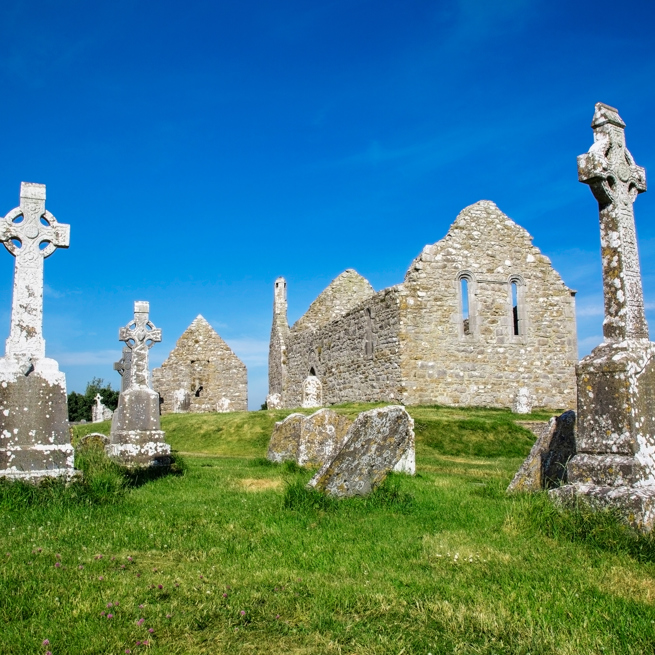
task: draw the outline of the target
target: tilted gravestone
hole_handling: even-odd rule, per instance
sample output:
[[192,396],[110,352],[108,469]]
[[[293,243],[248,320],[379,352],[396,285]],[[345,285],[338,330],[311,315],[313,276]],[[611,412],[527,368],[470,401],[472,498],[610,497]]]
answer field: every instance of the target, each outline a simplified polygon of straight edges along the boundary
[[151,386],[148,357],[149,349],[156,342],[161,341],[161,330],[156,328],[149,318],[149,302],[137,301],[134,305],[134,320],[119,330],[119,340],[124,341],[131,352],[131,364],[129,370],[129,386],[120,393],[118,406],[113,416],[109,443],[107,450],[109,456],[127,466],[165,466],[170,464],[170,447],[164,440],[164,433],[160,428],[159,395]]
[[398,470],[409,473],[414,473],[414,456],[415,440],[413,428],[414,421],[402,406],[388,406],[362,412],[350,427],[346,436],[345,443],[332,460],[326,463],[309,482],[308,486],[337,497],[345,497],[368,494],[384,481],[389,471]]
[[57,248],[68,248],[70,226],[58,223],[52,214],[45,209],[46,185],[22,182],[20,194],[20,206],[9,212],[0,222],[0,240],[15,259],[10,335],[6,342],[5,356],[0,359],[0,477],[37,481],[47,477],[71,477],[74,473],[74,452],[69,440],[65,374],[59,371],[57,361],[45,357],[45,343],[42,330],[43,312],[43,281],[44,259],[54,253]]
[[564,504],[580,497],[595,507],[614,507],[635,527],[648,532],[655,524],[655,344],[649,341],[645,315],[633,207],[636,196],[646,190],[645,170],[635,163],[625,144],[624,123],[614,108],[598,102],[593,119],[594,143],[587,154],[578,157],[579,180],[589,185],[599,204],[605,315],[603,326],[604,341],[579,363],[577,370],[578,404],[577,453],[569,463],[567,472],[569,484],[549,493]]
[[270,461],[280,463],[287,461],[295,461],[297,460],[300,435],[302,422],[305,418],[304,414],[294,413],[286,417],[287,418],[282,421],[276,423],[269,443],[267,457]]
[[549,422],[542,430],[528,456],[514,477],[507,490],[509,492],[531,492],[558,487],[567,481],[567,463],[576,453],[575,440],[575,413],[572,409],[557,417],[552,417]]

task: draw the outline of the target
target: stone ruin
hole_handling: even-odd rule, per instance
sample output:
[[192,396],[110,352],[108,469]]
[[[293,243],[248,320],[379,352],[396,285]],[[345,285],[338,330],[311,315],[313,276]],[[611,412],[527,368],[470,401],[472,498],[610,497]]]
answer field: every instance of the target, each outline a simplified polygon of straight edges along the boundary
[[45,342],[42,329],[43,315],[43,282],[44,260],[58,248],[68,248],[70,227],[59,223],[45,207],[46,185],[22,182],[20,192],[20,206],[10,211],[0,222],[0,240],[15,259],[10,335],[6,342],[5,356],[0,359],[0,477],[36,482],[47,477],[70,477],[74,475],[74,453],[69,437],[66,386],[64,373],[60,372],[56,361],[45,356]]
[[153,387],[160,394],[162,413],[247,411],[247,368],[205,319],[199,314],[178,340],[175,347],[159,369],[153,369]]
[[566,505],[580,498],[595,508],[611,507],[619,511],[633,527],[650,532],[655,522],[655,343],[650,342],[645,314],[633,206],[638,194],[646,191],[645,170],[636,164],[625,143],[624,124],[616,109],[598,102],[593,119],[594,142],[588,153],[578,157],[578,180],[589,185],[599,205],[605,316],[603,326],[604,341],[579,363],[577,370],[578,399],[576,453],[567,466],[568,485],[550,492],[553,498]]
[[536,407],[574,407],[576,397],[575,374],[577,347],[574,292],[566,286],[545,255],[532,244],[532,237],[488,200],[464,208],[441,241],[425,247],[408,269],[404,282],[376,293],[368,281],[351,268],[338,276],[313,302],[305,314],[290,328],[287,319],[287,284],[283,277],[275,280],[273,320],[269,348],[269,406],[287,408],[302,407],[307,376],[313,375],[322,383],[322,405],[350,402],[382,402],[430,405],[512,407],[520,391]]
[[95,403],[92,408],[92,422],[97,423],[111,420],[113,415],[113,411],[105,406],[102,402],[101,394],[97,393],[94,399]]
[[340,498],[355,495],[366,495],[382,482],[390,470],[412,474],[415,472],[415,442],[412,419],[402,406],[390,406],[362,412],[354,421],[330,409],[322,409],[309,416],[297,413],[291,414],[283,421],[276,423],[269,445],[267,458],[274,462],[295,461],[298,465],[320,468],[308,485]]
[[170,447],[164,440],[165,434],[160,428],[159,395],[151,386],[148,357],[149,349],[156,342],[161,341],[161,332],[149,319],[149,302],[137,301],[134,304],[134,319],[119,329],[119,340],[124,341],[131,352],[128,385],[120,394],[118,406],[113,416],[110,437],[107,453],[111,458],[126,466],[166,466],[170,464]]

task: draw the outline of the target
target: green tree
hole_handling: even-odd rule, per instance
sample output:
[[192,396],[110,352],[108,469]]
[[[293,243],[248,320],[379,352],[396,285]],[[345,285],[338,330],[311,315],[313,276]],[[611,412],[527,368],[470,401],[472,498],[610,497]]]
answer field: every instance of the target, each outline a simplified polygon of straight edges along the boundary
[[111,410],[115,410],[118,404],[119,391],[111,389],[111,383],[105,383],[103,379],[94,377],[87,385],[84,395],[76,392],[71,392],[68,396],[68,409],[69,421],[74,422],[78,422],[83,420],[92,421],[92,408],[95,403],[95,395],[100,394],[103,404]]

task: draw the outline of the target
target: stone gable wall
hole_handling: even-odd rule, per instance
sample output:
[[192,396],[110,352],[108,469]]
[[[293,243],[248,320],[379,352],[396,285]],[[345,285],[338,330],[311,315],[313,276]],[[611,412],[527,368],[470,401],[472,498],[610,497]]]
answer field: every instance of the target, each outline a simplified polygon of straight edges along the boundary
[[189,412],[202,412],[225,411],[225,398],[229,401],[226,408],[230,411],[247,411],[247,371],[245,366],[203,317],[198,316],[179,339],[175,347],[161,367],[152,371],[153,387],[160,395],[163,400],[161,407],[163,413],[174,411],[173,400],[175,392],[182,389],[188,392],[190,400]]
[[[407,404],[428,404],[498,406],[510,407],[520,387],[528,387],[535,406],[565,409],[576,406],[575,371],[577,348],[574,297],[548,259],[533,244],[529,233],[506,216],[491,201],[481,201],[463,210],[443,240],[425,248],[409,269],[401,289],[401,318],[402,366],[405,382],[403,401]],[[469,334],[465,334],[462,316],[460,279],[462,275],[469,276],[470,302]],[[516,279],[519,298],[520,335],[515,337],[510,281]]]
[[353,401],[365,402],[383,400],[392,402],[398,400],[401,387],[399,328],[399,298],[394,288],[373,295],[343,316],[315,330],[299,329],[297,323],[291,330],[287,344],[287,382],[283,396],[285,407],[299,407],[302,400],[302,383],[313,368],[322,383],[324,404],[330,404]]

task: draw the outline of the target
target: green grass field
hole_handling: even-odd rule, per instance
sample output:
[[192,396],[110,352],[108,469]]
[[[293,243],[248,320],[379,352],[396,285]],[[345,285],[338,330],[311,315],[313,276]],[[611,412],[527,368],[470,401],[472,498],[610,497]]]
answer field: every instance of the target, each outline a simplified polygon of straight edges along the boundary
[[[162,417],[169,442],[182,456],[177,474],[158,478],[127,476],[91,450],[78,460],[86,475],[86,483],[65,488],[57,484],[38,489],[0,483],[0,654],[234,653],[375,654],[501,653],[518,654],[655,653],[655,544],[651,538],[633,536],[610,516],[555,512],[543,494],[509,497],[503,492],[534,440],[509,411],[435,408],[409,408],[417,424],[417,476],[392,475],[372,497],[335,502],[303,488],[312,473],[287,465],[271,465],[263,459],[273,423],[291,412],[281,411]],[[107,424],[77,426],[76,440],[85,433],[108,430]],[[336,409],[352,416],[371,406],[347,405]],[[545,414],[524,418],[545,419]]]

